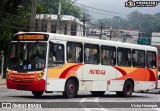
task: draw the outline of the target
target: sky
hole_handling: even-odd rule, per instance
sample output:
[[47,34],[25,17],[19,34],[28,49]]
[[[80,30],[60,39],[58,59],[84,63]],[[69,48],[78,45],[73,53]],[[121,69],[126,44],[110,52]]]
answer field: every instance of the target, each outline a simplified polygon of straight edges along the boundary
[[[125,2],[128,0],[76,0],[76,3],[74,4],[78,3],[80,3],[76,5],[83,7],[81,8],[86,8],[85,6],[79,5],[81,4],[95,8],[111,12],[115,12],[115,13],[108,13],[96,10],[89,8],[88,7],[87,10],[89,11],[87,11],[90,15],[96,19],[105,18],[107,18],[115,16],[120,16],[124,18],[126,18],[126,15],[128,15],[132,12],[135,11],[139,11],[140,13],[149,14],[154,14],[160,12],[160,4],[159,2],[158,6],[154,7],[133,7],[131,8],[125,7]],[[147,0],[133,0],[136,1],[149,1]],[[97,12],[103,14],[96,14]],[[156,1],[154,0],[149,0],[152,1]],[[108,14],[109,15],[104,15],[104,14]],[[114,14],[117,13],[119,14]],[[71,0],[73,1],[75,0]]]

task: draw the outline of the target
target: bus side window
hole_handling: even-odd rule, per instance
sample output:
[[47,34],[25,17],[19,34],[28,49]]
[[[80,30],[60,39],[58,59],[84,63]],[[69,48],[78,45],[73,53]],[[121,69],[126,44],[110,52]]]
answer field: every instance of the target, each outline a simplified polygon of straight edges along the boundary
[[132,58],[132,64],[134,68],[136,65],[136,63],[135,58]]
[[146,54],[146,64],[147,68],[156,68],[156,53],[152,51],[147,51]]
[[54,62],[53,57],[53,55],[50,50],[49,57],[49,63]]
[[85,61],[83,61],[87,64],[99,64],[99,45],[91,44],[86,44],[84,45],[85,49],[84,47],[85,55]]
[[56,61],[63,62],[64,62],[64,49],[63,45],[58,45],[55,47],[56,49],[55,53]]
[[145,52],[146,51],[142,50],[133,49],[132,52],[132,66],[135,67],[145,67]]
[[83,55],[81,51],[78,53],[77,62],[81,62],[79,63],[83,62]]
[[112,66],[116,64],[116,56],[115,58],[116,54],[115,55],[116,51],[116,48],[111,46],[101,46],[101,64],[104,65],[112,65]]
[[63,44],[55,44],[51,42],[50,43],[49,57],[49,63],[61,62],[62,64],[64,61],[64,48]]
[[83,51],[82,48],[83,50],[83,46],[82,43],[74,42],[67,42],[67,62],[72,63],[82,63],[83,61],[83,53],[82,55]]
[[119,61],[117,61],[119,66],[123,66],[130,67],[131,65],[131,61],[130,56],[131,58],[130,54],[131,56],[131,49],[123,48],[118,48],[117,51],[118,53],[117,54],[118,58],[117,56],[118,60]]

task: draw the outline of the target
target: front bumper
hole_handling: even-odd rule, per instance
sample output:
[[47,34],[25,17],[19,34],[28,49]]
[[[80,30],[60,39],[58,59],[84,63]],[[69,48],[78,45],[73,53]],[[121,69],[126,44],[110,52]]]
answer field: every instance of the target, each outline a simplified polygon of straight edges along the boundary
[[43,80],[33,81],[35,82],[30,82],[16,81],[16,82],[11,80],[7,78],[6,81],[8,90],[9,89],[14,89],[21,90],[36,91],[45,91],[46,84],[45,80],[41,79]]

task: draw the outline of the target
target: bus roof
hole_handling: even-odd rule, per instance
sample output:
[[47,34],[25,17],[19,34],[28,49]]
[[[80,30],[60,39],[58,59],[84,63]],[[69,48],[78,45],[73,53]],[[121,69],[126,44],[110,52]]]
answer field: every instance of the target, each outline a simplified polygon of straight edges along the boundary
[[42,32],[20,32],[15,35],[20,34],[32,34],[30,33],[35,34],[48,34],[49,36],[49,40],[53,40],[68,41],[72,41],[76,42],[89,43],[93,44],[106,45],[118,47],[128,48],[135,49],[141,49],[146,50],[157,51],[157,48],[152,46],[141,45],[129,43],[120,42],[108,40],[103,40],[91,38],[77,36],[65,35],[52,33]]

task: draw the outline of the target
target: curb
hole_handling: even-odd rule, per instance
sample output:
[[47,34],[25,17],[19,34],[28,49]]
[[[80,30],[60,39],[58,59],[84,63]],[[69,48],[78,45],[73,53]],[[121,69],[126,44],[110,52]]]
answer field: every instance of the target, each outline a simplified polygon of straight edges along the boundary
[[4,87],[8,87],[6,85],[6,83],[2,84],[0,84],[0,89]]
[[6,85],[6,83],[1,84],[0,82],[0,87],[2,85]]
[[6,80],[5,79],[7,78],[4,78],[0,79],[0,86],[5,85],[6,85]]

